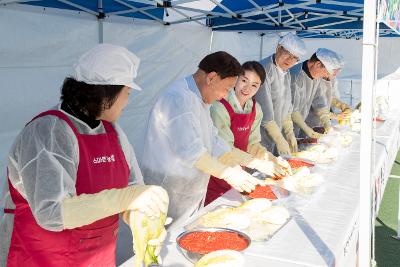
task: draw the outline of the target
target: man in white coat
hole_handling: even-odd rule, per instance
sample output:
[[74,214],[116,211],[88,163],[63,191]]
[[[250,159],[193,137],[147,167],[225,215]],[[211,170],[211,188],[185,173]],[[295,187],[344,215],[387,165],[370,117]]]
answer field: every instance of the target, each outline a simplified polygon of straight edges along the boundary
[[310,112],[311,108],[313,108],[320,120],[326,132],[331,126],[330,122],[329,105],[320,84],[323,79],[329,77],[335,72],[335,61],[337,56],[335,52],[324,48],[319,48],[310,58],[302,63],[297,65],[290,69],[291,82],[292,102],[293,105],[292,120],[296,127],[295,132],[298,137],[300,134],[300,128],[308,137],[319,138],[320,134],[314,131],[305,121]]
[[263,85],[255,96],[263,111],[263,116],[262,125],[264,129],[261,129],[262,143],[269,151],[273,152],[276,146],[276,152],[282,155],[297,151],[297,142],[293,128],[293,123],[291,117],[292,109],[292,104],[290,82],[290,76],[287,71],[299,61],[300,57],[305,54],[306,50],[304,42],[293,33],[288,33],[280,38],[275,53],[268,57],[263,59],[260,63],[264,66],[266,73],[266,78]]

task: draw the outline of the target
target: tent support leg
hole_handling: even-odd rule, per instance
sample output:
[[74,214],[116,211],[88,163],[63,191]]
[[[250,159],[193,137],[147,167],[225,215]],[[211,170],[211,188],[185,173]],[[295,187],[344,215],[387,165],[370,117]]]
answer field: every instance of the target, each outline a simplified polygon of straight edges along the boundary
[[211,30],[210,40],[209,47],[209,52],[211,53],[212,52],[213,38],[214,32],[215,31]]
[[377,50],[376,43],[377,0],[364,0],[363,46],[362,65],[362,106],[360,157],[360,197],[359,201],[360,205],[359,226],[359,267],[370,267],[372,263],[371,252],[372,240],[371,236],[375,219],[372,210],[374,201],[371,194],[373,185],[372,168],[373,131],[372,126],[373,102],[373,95],[376,73],[376,54]]
[[104,42],[103,35],[104,37],[103,32],[103,19],[99,19],[98,21],[99,25],[99,43],[101,44]]
[[98,20],[98,27],[99,33],[98,32],[99,39],[98,41],[101,45],[104,41],[104,38],[103,23],[105,15],[103,11],[103,2],[102,0],[98,0],[98,13],[99,11]]
[[263,42],[263,36],[266,34],[262,33],[260,35],[260,58],[258,59],[262,60],[263,58],[263,44],[264,40]]

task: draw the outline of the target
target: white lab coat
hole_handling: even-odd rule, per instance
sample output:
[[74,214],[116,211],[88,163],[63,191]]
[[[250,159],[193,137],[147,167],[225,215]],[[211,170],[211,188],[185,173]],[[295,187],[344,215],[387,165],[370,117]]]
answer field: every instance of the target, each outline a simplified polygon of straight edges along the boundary
[[[317,110],[323,108],[327,108],[328,106],[326,101],[326,97],[324,97],[323,91],[320,85],[322,78],[315,79],[311,79],[307,74],[302,68],[303,63],[299,63],[293,67],[289,70],[291,81],[291,90],[292,96],[293,112],[300,112],[300,113],[305,121],[310,112],[311,108]],[[296,136],[299,136],[300,129],[296,125],[294,126],[295,130]]]
[[158,98],[151,112],[148,124],[143,156],[141,162],[143,175],[145,183],[159,185],[166,189],[169,195],[170,203],[168,215],[176,220],[185,220],[201,207],[205,196],[209,179],[209,175],[198,170],[193,164],[206,152],[216,157],[231,150],[230,146],[218,136],[218,130],[214,127],[209,111],[210,105],[204,103],[192,75],[171,84]]
[[[338,89],[338,84],[336,78],[334,78],[334,79],[330,81],[323,79],[322,79],[320,84],[322,96],[324,97],[326,103],[328,108],[330,109],[333,98],[335,98],[339,99],[340,95]],[[309,114],[306,120],[306,123],[311,127],[321,126],[322,124],[316,110],[312,106]]]
[[[260,63],[264,66],[266,73],[266,77],[265,81],[256,94],[255,97],[262,109],[263,113],[263,119],[261,124],[263,125],[268,122],[275,121],[281,130],[284,119],[292,112],[292,102],[290,84],[290,75],[282,70],[275,64],[273,59],[274,55],[272,55],[260,61]],[[271,153],[275,147],[275,143],[272,139],[266,132],[262,126],[261,131],[262,143]]]

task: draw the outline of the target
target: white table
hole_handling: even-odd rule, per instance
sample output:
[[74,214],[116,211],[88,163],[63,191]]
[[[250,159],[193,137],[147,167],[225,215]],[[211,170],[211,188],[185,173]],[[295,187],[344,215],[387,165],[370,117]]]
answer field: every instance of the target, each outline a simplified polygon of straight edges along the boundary
[[[359,149],[360,139],[358,135],[354,135],[352,145],[343,152],[336,162],[327,166],[319,165],[313,169],[325,178],[324,186],[314,196],[292,210],[293,219],[267,242],[253,242],[245,252],[246,266],[261,267],[269,266],[282,267],[305,266],[355,266],[356,262],[358,233],[359,187]],[[377,142],[375,153],[375,173],[377,178],[376,187],[376,199],[379,204],[395,156],[400,144],[400,112],[393,112],[393,119],[388,120],[384,123],[379,123],[376,130]],[[163,266],[174,267],[193,266],[179,252],[174,241],[177,235],[183,231],[183,226],[188,222],[177,222],[171,229],[167,243],[161,254],[164,260]],[[205,212],[218,204],[236,204],[241,197],[235,192],[231,190],[209,206],[199,211],[197,215]],[[126,262],[121,266],[133,266],[133,258]]]

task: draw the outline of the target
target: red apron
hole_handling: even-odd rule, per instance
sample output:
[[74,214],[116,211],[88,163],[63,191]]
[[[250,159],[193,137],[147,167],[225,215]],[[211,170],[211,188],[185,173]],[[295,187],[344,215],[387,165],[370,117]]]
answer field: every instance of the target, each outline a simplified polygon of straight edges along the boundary
[[[115,255],[119,215],[110,216],[88,225],[70,230],[65,230],[58,232],[46,230],[38,225],[27,202],[12,185],[8,179],[12,199],[16,206],[14,213],[14,223],[7,263],[7,267],[36,266],[44,267],[53,266],[115,266]],[[95,135],[86,135],[80,134],[66,115],[60,111],[52,110],[40,114],[32,120],[49,115],[56,116],[66,122],[72,129],[76,136],[79,146],[79,164],[77,172],[76,185],[77,195],[96,193],[106,189],[127,187],[130,172],[116,132],[112,125],[108,122],[103,121],[106,133]]]
[[[246,152],[247,150],[249,139],[251,133],[251,129],[255,119],[256,113],[256,102],[253,98],[253,105],[251,113],[245,114],[235,113],[233,109],[229,103],[224,99],[219,101],[224,105],[228,112],[230,117],[231,124],[230,128],[234,136],[234,146]],[[211,176],[209,182],[206,196],[205,201],[205,205],[207,205],[222,195],[226,192],[232,188],[228,183],[221,179]]]

